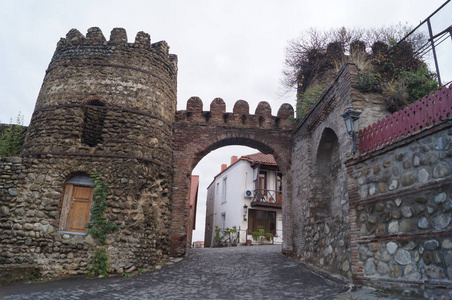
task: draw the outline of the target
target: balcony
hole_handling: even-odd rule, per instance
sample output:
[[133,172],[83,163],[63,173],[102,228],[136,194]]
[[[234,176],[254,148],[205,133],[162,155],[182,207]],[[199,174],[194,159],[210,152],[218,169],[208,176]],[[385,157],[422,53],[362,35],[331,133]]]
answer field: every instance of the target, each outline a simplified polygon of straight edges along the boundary
[[281,208],[282,202],[282,193],[278,191],[272,190],[254,190],[254,195],[253,199],[251,203],[251,207],[260,207],[277,208]]

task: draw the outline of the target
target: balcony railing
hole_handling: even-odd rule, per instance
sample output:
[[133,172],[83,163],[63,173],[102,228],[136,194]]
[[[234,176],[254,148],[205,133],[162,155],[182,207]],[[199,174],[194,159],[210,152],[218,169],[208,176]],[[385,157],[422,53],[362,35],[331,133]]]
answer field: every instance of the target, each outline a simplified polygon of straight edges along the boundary
[[251,204],[252,207],[258,206],[265,207],[270,207],[281,208],[282,200],[282,193],[278,191],[272,190],[268,190],[260,189],[258,190],[254,190],[254,196],[252,201]]

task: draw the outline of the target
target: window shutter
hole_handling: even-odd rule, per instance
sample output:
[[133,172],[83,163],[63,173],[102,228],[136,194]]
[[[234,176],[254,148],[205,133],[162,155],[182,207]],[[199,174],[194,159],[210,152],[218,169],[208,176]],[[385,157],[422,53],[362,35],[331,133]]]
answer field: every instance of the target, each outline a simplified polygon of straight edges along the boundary
[[74,186],[73,190],[72,203],[70,210],[69,221],[68,219],[67,229],[68,231],[81,232],[86,232],[87,230],[86,226],[89,220],[91,201],[93,192],[93,188],[84,186]]
[[60,230],[67,230],[67,223],[70,210],[71,206],[73,190],[75,186],[71,184],[67,184],[65,187],[64,195],[63,199],[62,208],[60,216],[60,222],[59,226]]

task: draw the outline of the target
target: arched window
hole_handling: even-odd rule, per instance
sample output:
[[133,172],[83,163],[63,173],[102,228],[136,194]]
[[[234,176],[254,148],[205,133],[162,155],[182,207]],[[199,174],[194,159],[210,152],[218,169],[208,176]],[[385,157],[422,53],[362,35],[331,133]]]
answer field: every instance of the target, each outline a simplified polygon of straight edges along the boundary
[[340,201],[337,180],[341,165],[339,154],[339,146],[338,139],[335,133],[332,129],[326,128],[322,134],[317,153],[316,160],[316,197],[315,216],[319,219],[331,216],[332,215],[340,214]]
[[81,138],[82,142],[92,147],[96,146],[98,143],[102,142],[102,133],[106,111],[102,108],[104,105],[103,103],[97,100],[92,100],[86,104],[88,105],[84,110],[84,120],[82,136]]
[[93,194],[93,188],[94,182],[86,175],[76,175],[66,182],[61,213],[60,216],[59,230],[71,232],[86,233],[87,229],[86,226],[89,221],[90,211]]

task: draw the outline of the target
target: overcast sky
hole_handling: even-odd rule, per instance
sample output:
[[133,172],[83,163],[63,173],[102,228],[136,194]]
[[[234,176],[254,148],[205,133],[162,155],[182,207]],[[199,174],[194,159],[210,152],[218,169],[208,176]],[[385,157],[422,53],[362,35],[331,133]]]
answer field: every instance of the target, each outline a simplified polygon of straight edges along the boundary
[[[70,29],[76,28],[85,35],[89,27],[100,27],[108,40],[112,28],[121,27],[127,30],[129,42],[133,42],[137,32],[142,31],[149,33],[153,42],[166,40],[170,47],[170,52],[176,54],[179,62],[178,85],[178,109],[185,109],[187,98],[198,95],[204,103],[204,110],[208,110],[211,101],[216,97],[221,97],[226,103],[228,112],[232,111],[235,101],[242,99],[249,102],[252,114],[260,100],[270,102],[274,116],[283,102],[295,105],[295,97],[292,93],[281,96],[282,90],[280,83],[286,45],[289,40],[297,37],[304,31],[311,27],[326,29],[342,27],[360,27],[365,28],[402,23],[416,26],[440,6],[446,0],[320,0],[310,1],[280,0],[232,1],[212,0],[116,1],[112,0],[98,1],[3,0],[0,12],[0,123],[7,123],[21,112],[24,116],[25,126],[29,123],[36,99],[47,67],[60,37],[64,37]],[[203,240],[206,188],[218,172],[222,163],[229,163],[230,155],[253,154],[257,150],[235,147],[221,149],[211,153],[199,163],[193,173],[200,174],[199,212],[194,240]]]

